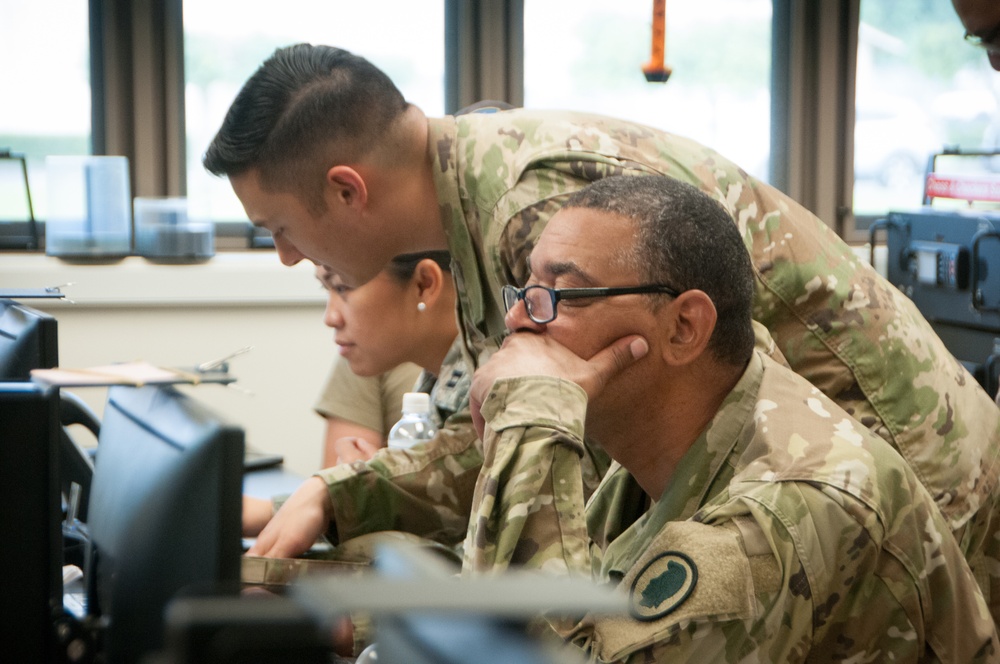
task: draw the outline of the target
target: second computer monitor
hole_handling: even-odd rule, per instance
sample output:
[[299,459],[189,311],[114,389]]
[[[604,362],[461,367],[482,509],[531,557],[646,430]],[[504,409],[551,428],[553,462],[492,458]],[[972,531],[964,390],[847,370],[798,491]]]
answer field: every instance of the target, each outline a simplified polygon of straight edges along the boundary
[[227,424],[196,401],[169,387],[110,388],[102,423],[99,448],[90,501],[89,531],[96,554],[88,572],[91,589],[87,607],[107,620],[104,641],[108,662],[134,662],[163,646],[163,611],[170,600],[180,594],[209,594],[237,588],[241,553],[241,500],[244,438],[242,429]]
[[45,313],[9,299],[0,299],[0,380],[9,381],[26,380],[30,379],[30,370],[40,368],[52,368],[58,366],[57,322],[55,318]]

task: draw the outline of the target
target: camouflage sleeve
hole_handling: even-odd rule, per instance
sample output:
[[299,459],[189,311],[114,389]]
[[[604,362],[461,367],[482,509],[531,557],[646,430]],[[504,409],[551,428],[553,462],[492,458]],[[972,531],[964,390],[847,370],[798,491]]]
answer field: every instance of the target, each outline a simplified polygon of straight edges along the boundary
[[[913,561],[885,542],[886,533],[867,505],[835,489],[802,482],[765,482],[756,490],[703,516],[711,522],[669,521],[636,560],[617,587],[629,595],[630,616],[589,616],[568,631],[553,624],[566,639],[601,662],[710,662],[731,663],[748,661],[797,662],[828,658],[832,661],[989,661],[996,656],[996,638],[984,601],[965,601],[979,591],[939,515],[925,511],[921,531],[912,534],[923,539],[932,569],[915,570]],[[936,577],[929,586],[933,597],[921,596],[922,575]]]
[[467,407],[448,418],[434,439],[405,450],[382,449],[369,461],[337,466],[321,471],[317,475],[327,483],[334,508],[334,516],[328,536],[334,543],[376,531],[397,530],[411,533],[449,545],[459,544],[466,533],[473,491],[482,461],[482,453]]
[[590,575],[589,543],[584,512],[584,461],[583,424],[587,397],[580,387],[568,381],[540,376],[497,380],[481,409],[486,422],[483,468],[476,486],[469,533],[465,543],[465,570],[476,572],[502,571],[511,565],[554,572]]

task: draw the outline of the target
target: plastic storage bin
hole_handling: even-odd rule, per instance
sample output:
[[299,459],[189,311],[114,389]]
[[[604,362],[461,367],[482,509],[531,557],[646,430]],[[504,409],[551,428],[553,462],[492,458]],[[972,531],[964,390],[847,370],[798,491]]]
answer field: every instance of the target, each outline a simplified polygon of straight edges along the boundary
[[48,211],[46,221],[46,254],[69,260],[111,260],[123,258],[131,253],[131,198],[128,159],[121,156],[51,156],[46,159],[48,200]]
[[193,263],[208,260],[214,255],[214,228],[211,223],[191,221],[188,217],[188,203],[186,198],[180,197],[165,198],[137,197],[134,201],[135,233],[135,253],[154,262],[163,263]]

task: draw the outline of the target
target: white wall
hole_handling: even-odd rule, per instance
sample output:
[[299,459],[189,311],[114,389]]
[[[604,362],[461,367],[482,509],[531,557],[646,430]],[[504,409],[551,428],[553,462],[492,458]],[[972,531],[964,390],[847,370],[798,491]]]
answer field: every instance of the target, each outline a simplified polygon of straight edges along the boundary
[[[287,468],[303,475],[315,472],[321,459],[323,421],[311,409],[336,354],[331,331],[321,323],[325,296],[314,277],[312,264],[282,267],[273,252],[223,253],[202,265],[169,266],[155,265],[135,256],[113,265],[72,265],[54,258],[25,254],[0,254],[0,288],[43,287],[74,283],[62,289],[73,301],[21,300],[58,318],[61,367],[78,368],[141,359],[166,367],[190,367],[228,354],[247,345],[254,350],[231,361],[230,370],[239,379],[233,388],[205,384],[183,389],[246,430],[247,443],[254,448],[284,454]],[[80,388],[75,391],[101,414],[107,390],[101,388]]]
[[[59,318],[60,364],[72,369],[140,358],[162,366],[188,367],[223,356],[247,345],[255,349],[231,361],[231,372],[239,378],[234,388],[204,385],[183,389],[246,429],[248,444],[257,449],[284,454],[287,468],[305,476],[319,468],[324,421],[311,408],[336,357],[332,332],[321,323],[325,296],[313,276],[313,265],[305,263],[291,268],[280,265],[274,252],[221,253],[204,265],[160,267],[135,256],[112,266],[71,265],[54,258],[27,254],[0,254],[0,291],[5,287],[47,287],[73,282],[62,290],[76,303],[44,300],[24,301]],[[101,388],[82,388],[76,392],[100,414],[106,391]],[[884,275],[885,247],[877,247],[876,264]],[[855,247],[859,257],[868,261],[868,247]]]

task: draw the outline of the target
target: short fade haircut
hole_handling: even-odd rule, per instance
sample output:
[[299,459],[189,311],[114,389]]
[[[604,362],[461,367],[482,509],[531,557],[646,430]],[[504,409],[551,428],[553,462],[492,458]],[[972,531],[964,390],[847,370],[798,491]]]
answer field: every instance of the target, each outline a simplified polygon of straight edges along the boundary
[[410,105],[386,74],[365,59],[342,49],[323,45],[298,44],[276,50],[245,83],[229,109],[220,129],[204,155],[203,166],[214,175],[239,175],[254,169],[259,173],[262,186],[270,189],[303,193],[310,207],[321,206],[322,172],[334,159],[346,164],[361,157],[382,139]]
[[563,206],[606,211],[632,220],[636,226],[634,251],[617,254],[647,282],[667,284],[680,291],[699,289],[708,295],[716,307],[718,318],[708,347],[718,360],[737,366],[745,365],[753,350],[752,306],[754,293],[754,275],[748,251],[732,218],[720,204],[692,185],[664,176],[616,176],[598,180],[572,195]]

